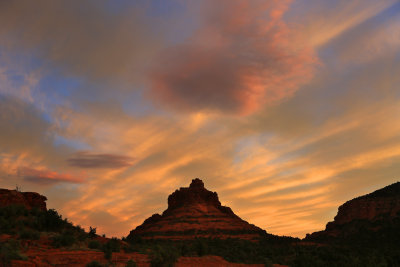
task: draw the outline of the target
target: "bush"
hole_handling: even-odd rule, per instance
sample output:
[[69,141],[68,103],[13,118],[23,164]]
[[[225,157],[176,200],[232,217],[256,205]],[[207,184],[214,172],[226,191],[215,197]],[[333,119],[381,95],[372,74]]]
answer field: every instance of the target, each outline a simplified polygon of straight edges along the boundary
[[138,252],[138,251],[134,246],[130,245],[127,245],[123,247],[124,252],[127,253]]
[[3,266],[8,266],[12,259],[13,260],[28,260],[25,256],[20,253],[19,248],[19,243],[15,241],[10,242],[2,243],[0,245],[0,265]]
[[137,266],[135,261],[131,259],[127,262],[126,267],[136,267]]
[[68,232],[64,232],[64,233],[57,235],[52,238],[53,244],[53,246],[57,247],[65,247],[73,245],[76,241],[76,239],[74,235],[72,233]]
[[91,249],[100,249],[101,247],[101,243],[99,241],[95,240],[91,240],[90,242],[89,240],[88,247]]
[[107,243],[103,245],[102,249],[104,253],[104,257],[108,260],[111,260],[112,256],[112,252],[119,252],[120,250],[120,243],[118,239],[114,238],[113,238],[107,242]]
[[0,219],[0,233],[4,233],[11,234],[13,229],[14,229],[14,225],[12,224],[11,220],[9,220],[1,216]]
[[87,264],[86,263],[86,267],[102,267],[104,266],[100,263],[96,261],[93,261],[91,262]]
[[151,257],[151,266],[157,267],[158,266],[164,266],[173,267],[179,256],[179,252],[177,250],[174,246],[168,247],[156,246],[152,252]]
[[38,240],[40,237],[40,233],[37,231],[26,229],[25,229],[19,234],[21,235],[19,235],[21,239]]
[[120,243],[118,239],[114,238],[113,238],[107,242],[107,243],[103,245],[103,249],[105,250],[109,250],[113,252],[119,252],[120,250]]
[[68,223],[63,220],[61,215],[59,215],[57,211],[53,209],[49,209],[48,211],[44,213],[44,216],[41,216],[42,221],[41,219],[40,226],[44,229],[42,230],[51,231],[57,231],[59,230]]
[[92,228],[91,225],[89,231],[88,236],[91,238],[95,238],[97,236],[96,233],[97,229],[96,228]]
[[109,249],[105,249],[104,251],[103,249],[105,259],[110,260],[112,259],[112,251]]

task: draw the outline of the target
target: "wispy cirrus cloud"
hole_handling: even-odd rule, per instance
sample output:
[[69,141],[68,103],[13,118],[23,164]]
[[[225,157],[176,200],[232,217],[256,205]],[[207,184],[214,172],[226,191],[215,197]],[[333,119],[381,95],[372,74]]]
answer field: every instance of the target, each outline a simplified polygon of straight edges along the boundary
[[342,34],[356,26],[377,15],[398,2],[395,0],[384,0],[380,1],[368,0],[351,0],[353,1],[339,0],[333,2],[314,0],[298,0],[294,2],[292,16],[288,18],[291,21],[295,20],[295,21],[303,26],[304,36],[310,44],[316,47],[323,46]]
[[[161,44],[152,44],[150,31],[142,36],[135,28],[137,20],[148,32],[161,24],[148,25],[136,16],[137,5],[124,9],[106,9],[106,1],[67,2],[23,1],[0,1],[0,45],[2,62],[0,74],[0,144],[0,182],[2,187],[13,187],[17,183],[26,189],[40,192],[49,198],[48,205],[82,226],[96,225],[108,235],[123,236],[153,213],[164,211],[169,194],[179,187],[188,185],[193,177],[202,177],[208,189],[218,192],[222,203],[231,207],[239,216],[275,234],[302,236],[306,233],[322,229],[335,215],[338,205],[347,200],[394,182],[400,170],[399,77],[397,72],[400,68],[398,30],[399,5],[390,0],[342,1],[297,0],[290,5],[290,1],[157,1],[157,10],[152,18],[168,13],[179,14],[175,22],[180,25],[178,30],[163,21],[160,32],[167,28],[174,32],[170,46],[156,55],[153,48]],[[25,63],[32,58],[45,60],[63,79],[59,79],[47,68],[27,70]],[[145,94],[137,94],[137,84],[131,75],[152,81],[139,89]],[[153,65],[147,77],[135,69]],[[71,76],[92,82],[87,87],[74,80]],[[315,69],[315,49],[322,64]],[[147,102],[146,91],[160,106]],[[119,90],[120,83],[128,83],[126,91]],[[70,87],[79,87],[78,94],[71,94]],[[45,95],[47,102],[39,102],[37,95]],[[125,3],[129,6],[129,1],[112,1],[111,5]],[[193,23],[191,15],[198,16],[200,24]],[[175,112],[164,112],[163,106],[171,107]],[[53,94],[49,96],[43,86],[50,88]],[[7,53],[20,55],[17,59]]]
[[124,167],[132,166],[134,161],[132,157],[122,155],[110,154],[98,154],[87,152],[78,152],[72,157],[67,159],[68,164],[73,167],[86,168],[90,169],[91,168],[99,168],[116,169]]

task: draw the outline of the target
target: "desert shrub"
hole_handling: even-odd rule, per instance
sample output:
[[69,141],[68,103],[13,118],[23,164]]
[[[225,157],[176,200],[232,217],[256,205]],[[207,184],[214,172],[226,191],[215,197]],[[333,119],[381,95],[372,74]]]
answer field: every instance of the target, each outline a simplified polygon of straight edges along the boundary
[[98,235],[96,235],[97,228],[92,228],[90,225],[89,229],[89,233],[88,234],[89,238],[94,238]]
[[111,260],[112,258],[112,250],[108,248],[104,248],[106,249],[103,249],[104,254],[104,258],[108,260]]
[[200,256],[207,255],[209,251],[208,245],[205,239],[198,239],[196,240],[195,241],[196,251],[198,256]]
[[169,247],[160,246],[156,246],[152,251],[151,256],[151,266],[155,266],[154,267],[158,266],[173,267],[178,258],[180,253],[179,252],[176,247],[173,246]]
[[11,232],[14,228],[13,224],[12,224],[11,220],[9,220],[4,217],[0,217],[0,233],[9,233],[7,234],[11,233]]
[[137,265],[135,261],[131,259],[126,263],[126,267],[136,267]]
[[40,237],[40,233],[37,231],[32,230],[28,229],[23,229],[20,234],[21,235],[19,235],[21,239],[38,240]]
[[112,252],[119,252],[120,250],[120,243],[118,239],[114,238],[113,238],[106,243],[104,245],[103,243],[102,250],[104,252],[104,256],[107,260],[111,260],[112,256]]
[[101,247],[101,243],[99,241],[95,240],[90,240],[88,244],[88,247],[92,249],[100,249]]
[[52,240],[53,241],[52,243],[54,247],[65,247],[73,245],[76,241],[76,239],[74,235],[72,233],[68,232],[64,232],[53,237]]
[[125,253],[139,252],[138,251],[134,246],[129,244],[130,245],[126,245],[121,248],[124,250]]
[[87,264],[86,263],[86,267],[103,267],[103,265],[97,261],[93,261]]
[[8,242],[0,243],[0,265],[3,266],[7,266],[10,264],[11,260],[27,260],[26,256],[22,255],[19,250],[19,243],[15,241],[10,241]]
[[113,252],[119,252],[120,250],[120,243],[118,239],[116,238],[112,238],[112,239],[108,241],[108,242],[103,245],[103,249],[105,250],[109,250]]
[[44,216],[42,216],[41,225],[43,229],[43,230],[50,231],[55,231],[59,230],[68,224],[68,223],[63,220],[61,215],[59,215],[57,211],[53,209],[49,209],[48,211],[44,213]]

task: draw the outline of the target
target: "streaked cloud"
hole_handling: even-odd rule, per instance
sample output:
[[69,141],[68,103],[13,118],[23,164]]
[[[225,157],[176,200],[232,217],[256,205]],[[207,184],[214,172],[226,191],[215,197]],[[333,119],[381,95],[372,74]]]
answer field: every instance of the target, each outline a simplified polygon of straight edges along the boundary
[[112,154],[97,154],[86,152],[78,152],[72,157],[67,160],[69,165],[74,167],[85,168],[104,168],[115,169],[130,166],[133,164],[133,158],[127,156]]
[[[57,209],[72,221],[85,227],[93,226],[110,236],[123,236],[149,216],[166,208],[168,195],[181,186],[187,186],[194,177],[202,177],[207,188],[218,193],[222,203],[231,207],[239,216],[275,234],[302,236],[309,232],[323,229],[344,201],[397,181],[400,162],[400,118],[398,22],[400,6],[393,1],[258,1],[173,1],[158,3],[156,10],[144,5],[115,1],[109,6],[105,1],[80,3],[60,2],[1,2],[0,14],[0,187],[13,187],[17,184],[27,191],[38,191],[48,197],[48,207]],[[162,31],[168,36],[156,37]],[[175,14],[173,20],[165,14]]]
[[330,3],[328,1],[308,0],[299,0],[294,3],[294,8],[299,8],[303,12],[299,12],[301,17],[295,14],[293,14],[298,24],[300,22],[303,26],[305,37],[312,45],[317,47],[325,44],[352,28],[375,16],[396,3],[396,0],[385,0],[381,1],[367,0],[355,0],[349,1],[341,0]]
[[82,178],[73,176],[69,174],[65,174],[59,173],[53,171],[42,169],[39,170],[37,169],[27,167],[23,167],[18,170],[18,175],[22,177],[27,181],[39,184],[46,185],[51,185],[51,184],[63,182],[68,183],[82,183],[83,179]]

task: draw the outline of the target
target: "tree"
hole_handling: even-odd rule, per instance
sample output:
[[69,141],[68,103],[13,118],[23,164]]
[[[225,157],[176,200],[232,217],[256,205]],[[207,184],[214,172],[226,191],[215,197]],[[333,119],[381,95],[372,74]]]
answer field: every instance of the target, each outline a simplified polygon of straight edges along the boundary
[[89,233],[88,233],[90,238],[92,238],[96,237],[96,233],[97,229],[96,228],[92,228],[90,225]]

